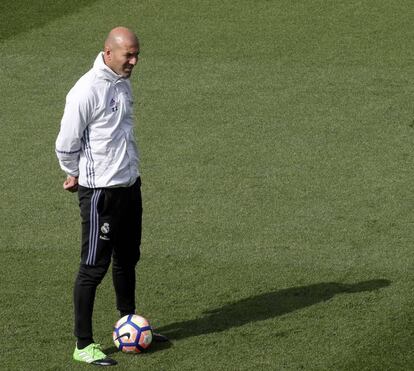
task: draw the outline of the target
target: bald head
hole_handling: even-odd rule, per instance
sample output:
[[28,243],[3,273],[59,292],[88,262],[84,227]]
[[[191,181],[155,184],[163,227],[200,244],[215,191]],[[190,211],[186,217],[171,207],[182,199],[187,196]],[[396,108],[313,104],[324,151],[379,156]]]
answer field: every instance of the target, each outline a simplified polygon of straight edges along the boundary
[[139,43],[138,39],[134,32],[129,29],[125,27],[117,27],[113,29],[112,29],[106,38],[104,47],[115,48],[126,43],[127,44],[134,44],[138,45]]
[[123,27],[116,27],[110,31],[105,41],[104,48],[104,60],[106,65],[116,73],[126,78],[130,77],[133,68],[138,61],[139,49],[139,41],[134,32],[127,28]]

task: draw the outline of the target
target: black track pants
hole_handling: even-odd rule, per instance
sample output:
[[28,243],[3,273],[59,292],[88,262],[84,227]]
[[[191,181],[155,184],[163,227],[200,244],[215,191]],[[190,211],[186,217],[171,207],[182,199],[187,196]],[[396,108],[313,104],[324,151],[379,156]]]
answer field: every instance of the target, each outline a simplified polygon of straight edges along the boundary
[[74,289],[75,335],[79,338],[92,338],[92,316],[96,289],[105,275],[112,260],[112,273],[117,303],[117,309],[122,313],[133,313],[135,309],[135,268],[140,256],[140,251],[142,215],[141,183],[139,177],[137,181],[132,187],[92,189],[79,186],[79,202],[82,224],[82,241],[80,269],[76,279]]

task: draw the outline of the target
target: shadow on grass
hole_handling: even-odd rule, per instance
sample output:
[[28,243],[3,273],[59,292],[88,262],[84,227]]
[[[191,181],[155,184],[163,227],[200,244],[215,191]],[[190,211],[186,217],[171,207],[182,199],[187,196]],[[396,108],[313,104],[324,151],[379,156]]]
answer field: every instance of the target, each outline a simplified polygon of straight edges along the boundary
[[[172,343],[169,341],[167,342],[163,342],[159,343],[153,342],[149,348],[143,352],[135,355],[141,355],[149,354],[160,351],[165,350],[171,347]],[[116,353],[120,352],[115,346],[111,346],[103,350],[103,352],[108,355],[112,355]],[[134,355],[136,354],[131,354]]]
[[328,300],[339,294],[349,294],[376,290],[390,285],[391,281],[383,279],[377,279],[353,284],[331,283],[321,283],[305,286],[290,288],[257,295],[251,297],[227,304],[218,308],[204,312],[202,317],[190,320],[174,323],[157,329],[157,331],[168,336],[172,340],[177,340],[200,335],[224,331],[231,328],[241,326],[251,322],[260,321],[279,316]]

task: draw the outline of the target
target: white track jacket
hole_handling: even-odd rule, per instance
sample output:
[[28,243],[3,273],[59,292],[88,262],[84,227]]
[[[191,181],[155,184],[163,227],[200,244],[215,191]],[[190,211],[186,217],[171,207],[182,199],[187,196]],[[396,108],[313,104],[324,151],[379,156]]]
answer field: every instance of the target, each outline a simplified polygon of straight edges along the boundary
[[56,153],[62,170],[68,175],[79,177],[77,182],[82,186],[91,188],[131,186],[139,176],[139,155],[133,132],[133,104],[131,88],[129,79],[122,78],[105,65],[102,52],[97,57],[92,69],[80,78],[67,95],[66,103],[59,133],[56,142]]

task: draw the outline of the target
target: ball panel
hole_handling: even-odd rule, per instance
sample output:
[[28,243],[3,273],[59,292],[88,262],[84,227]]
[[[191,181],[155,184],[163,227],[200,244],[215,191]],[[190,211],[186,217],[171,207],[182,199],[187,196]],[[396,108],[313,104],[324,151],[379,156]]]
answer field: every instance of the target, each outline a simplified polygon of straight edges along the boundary
[[124,346],[122,347],[122,351],[126,353],[138,353],[140,352],[136,346],[134,345],[130,346]]
[[129,321],[134,323],[135,324],[140,328],[144,327],[149,326],[149,324],[148,320],[141,316],[137,315],[133,315],[130,319]]
[[152,341],[152,332],[151,330],[147,330],[145,331],[141,331],[141,332],[139,340],[139,344],[145,349],[149,347]]
[[120,349],[120,345],[121,345],[120,341],[119,341],[117,333],[114,330],[113,335],[113,340],[114,344],[116,347],[116,348]]

